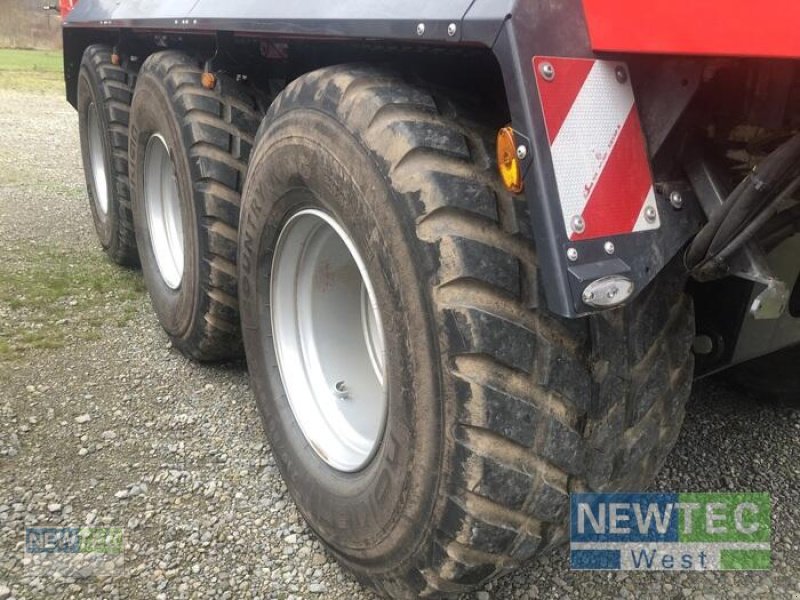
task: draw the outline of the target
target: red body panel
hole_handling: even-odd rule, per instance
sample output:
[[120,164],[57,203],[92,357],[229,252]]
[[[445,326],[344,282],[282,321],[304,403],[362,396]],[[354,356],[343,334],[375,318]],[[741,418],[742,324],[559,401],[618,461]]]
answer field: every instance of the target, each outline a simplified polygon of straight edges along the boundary
[[800,58],[800,0],[769,0],[761,3],[750,0],[583,0],[592,47],[598,51],[692,55]]
[[75,4],[77,4],[77,0],[60,0],[59,3],[60,11],[62,19],[65,18],[74,7]]

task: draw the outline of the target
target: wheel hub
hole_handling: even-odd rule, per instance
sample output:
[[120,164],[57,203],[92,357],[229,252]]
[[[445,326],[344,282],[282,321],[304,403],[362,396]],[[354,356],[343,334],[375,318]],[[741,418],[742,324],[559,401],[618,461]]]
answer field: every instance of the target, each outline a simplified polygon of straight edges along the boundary
[[373,287],[364,262],[349,235],[331,215],[320,210],[306,209],[291,217],[280,234],[273,258],[270,298],[273,339],[281,376],[293,414],[307,440],[322,459],[337,470],[352,472],[363,468],[373,456],[383,435],[387,410],[383,329]]
[[159,272],[165,284],[173,290],[180,287],[184,270],[184,233],[179,194],[174,165],[166,142],[160,134],[154,134],[149,138],[145,151],[143,176],[145,181],[143,186],[145,210],[152,248]]
[[87,114],[88,146],[91,172],[94,185],[94,200],[97,211],[101,219],[105,219],[108,212],[108,184],[102,133],[96,105],[92,103],[88,105]]

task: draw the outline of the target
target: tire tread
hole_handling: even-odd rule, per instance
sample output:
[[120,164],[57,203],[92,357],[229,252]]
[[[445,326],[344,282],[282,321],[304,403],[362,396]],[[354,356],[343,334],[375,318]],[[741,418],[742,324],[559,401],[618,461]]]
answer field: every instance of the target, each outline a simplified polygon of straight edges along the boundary
[[111,174],[113,181],[114,199],[117,209],[118,232],[106,252],[115,263],[125,266],[139,266],[139,260],[134,227],[128,173],[128,130],[131,104],[136,76],[134,72],[111,62],[111,47],[99,44],[90,46],[84,51],[83,64],[94,71],[100,83],[99,90],[102,94],[103,109],[109,126],[112,149]]

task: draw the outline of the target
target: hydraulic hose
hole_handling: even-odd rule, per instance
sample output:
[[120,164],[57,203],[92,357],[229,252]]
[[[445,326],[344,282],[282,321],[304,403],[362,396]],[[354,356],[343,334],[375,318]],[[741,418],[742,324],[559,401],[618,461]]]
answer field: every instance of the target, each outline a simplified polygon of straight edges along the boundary
[[[714,270],[724,272],[724,260],[756,234],[758,230],[776,213],[784,199],[796,190],[797,182],[791,183],[800,176],[800,133],[786,142],[771,154],[739,184],[724,203],[710,215],[709,221],[692,242],[686,254],[686,265],[697,275],[711,276]],[[735,248],[726,250],[734,241]]]

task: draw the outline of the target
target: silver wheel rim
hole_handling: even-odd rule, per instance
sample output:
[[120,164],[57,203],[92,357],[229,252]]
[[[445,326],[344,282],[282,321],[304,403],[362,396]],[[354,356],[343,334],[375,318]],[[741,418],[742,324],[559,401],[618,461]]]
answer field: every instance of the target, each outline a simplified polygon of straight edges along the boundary
[[108,212],[108,186],[103,141],[99,118],[95,103],[90,103],[87,112],[88,138],[88,148],[94,188],[94,200],[96,208],[101,217],[105,217]]
[[160,275],[167,286],[172,289],[177,289],[181,285],[184,269],[184,232],[176,174],[167,144],[161,134],[153,134],[148,141],[145,151],[143,178],[144,203],[152,249]]
[[291,410],[303,434],[322,460],[339,471],[352,472],[362,469],[373,456],[383,435],[387,410],[383,327],[373,287],[363,260],[350,237],[331,215],[320,210],[306,209],[292,216],[281,232],[273,255],[270,294],[273,341],[283,384]]

